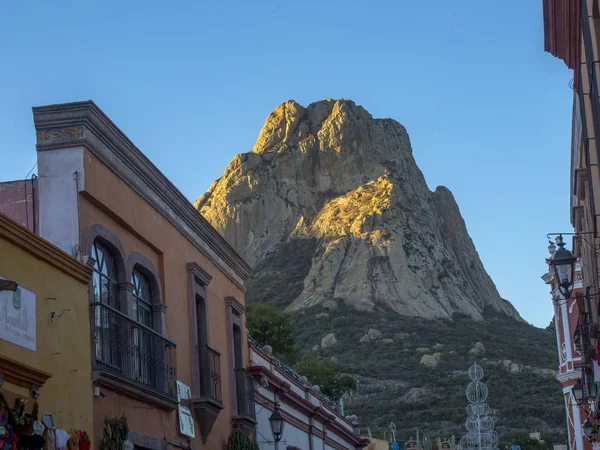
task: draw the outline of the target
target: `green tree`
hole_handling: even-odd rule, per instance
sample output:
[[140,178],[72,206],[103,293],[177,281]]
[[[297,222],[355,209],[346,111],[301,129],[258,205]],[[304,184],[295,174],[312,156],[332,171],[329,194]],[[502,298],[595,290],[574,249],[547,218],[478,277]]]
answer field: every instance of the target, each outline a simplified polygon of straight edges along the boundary
[[270,345],[273,349],[274,354],[284,362],[289,365],[293,365],[299,360],[299,348],[294,339],[294,330],[291,317],[285,313],[281,313],[274,307],[270,305],[256,303],[248,305],[246,313],[247,315],[247,327],[252,337],[261,345]]
[[318,385],[323,393],[335,401],[339,400],[343,395],[356,390],[357,386],[357,380],[353,377],[342,373],[341,366],[331,361],[320,358],[319,355],[313,352],[306,352],[297,367],[297,371],[308,378],[312,384]]
[[129,431],[127,419],[125,415],[123,415],[119,418],[116,417],[112,418],[105,418],[104,422],[105,426],[103,431],[103,435],[100,444],[100,450],[111,450],[123,448],[123,443],[128,439]]
[[247,437],[242,431],[239,427],[235,427],[231,432],[228,438],[226,446],[226,450],[259,450],[258,444],[253,440]]

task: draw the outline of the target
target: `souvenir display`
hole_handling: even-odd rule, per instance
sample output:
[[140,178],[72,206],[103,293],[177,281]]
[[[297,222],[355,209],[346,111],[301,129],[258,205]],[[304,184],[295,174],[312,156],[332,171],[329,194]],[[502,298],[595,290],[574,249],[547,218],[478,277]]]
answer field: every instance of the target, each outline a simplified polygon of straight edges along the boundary
[[90,450],[91,444],[89,437],[86,431],[82,430],[74,430],[71,434],[68,445],[68,450]]
[[0,407],[0,450],[17,450],[17,443],[19,439],[13,431],[12,426],[8,422],[8,413],[6,408]]

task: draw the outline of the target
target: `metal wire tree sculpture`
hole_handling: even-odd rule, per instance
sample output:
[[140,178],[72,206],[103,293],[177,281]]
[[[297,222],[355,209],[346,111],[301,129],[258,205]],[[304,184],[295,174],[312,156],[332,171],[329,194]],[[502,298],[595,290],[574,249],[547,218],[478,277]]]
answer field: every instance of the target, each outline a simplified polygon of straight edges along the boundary
[[468,416],[465,425],[468,432],[460,439],[460,446],[465,450],[497,450],[498,440],[498,435],[494,429],[494,422],[493,418],[489,416],[490,409],[486,402],[488,395],[488,390],[486,385],[481,381],[484,374],[483,369],[475,363],[468,369],[468,374],[471,381],[467,387],[466,394],[469,404],[466,409]]

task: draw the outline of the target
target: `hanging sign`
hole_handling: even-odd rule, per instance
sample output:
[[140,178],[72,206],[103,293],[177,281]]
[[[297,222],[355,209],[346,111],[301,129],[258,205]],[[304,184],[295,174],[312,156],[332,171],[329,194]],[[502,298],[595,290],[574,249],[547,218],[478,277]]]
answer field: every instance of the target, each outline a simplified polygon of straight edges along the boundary
[[[0,339],[10,342],[36,352],[36,294],[20,286],[16,286],[16,290],[0,290]],[[1,275],[0,279],[5,280]]]
[[191,391],[190,387],[179,381],[177,381],[177,394],[179,403],[178,407],[178,411],[180,430],[180,434],[193,438],[195,437],[194,422],[193,416],[191,410]]

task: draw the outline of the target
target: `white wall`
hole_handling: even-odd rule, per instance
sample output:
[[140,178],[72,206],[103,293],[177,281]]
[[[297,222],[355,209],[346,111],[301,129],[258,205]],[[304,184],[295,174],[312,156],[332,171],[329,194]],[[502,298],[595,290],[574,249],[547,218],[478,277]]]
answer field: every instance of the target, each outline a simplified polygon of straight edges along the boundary
[[39,218],[40,236],[54,244],[71,255],[75,257],[75,247],[80,244],[80,236],[78,206],[78,192],[84,189],[84,170],[83,165],[84,147],[77,147],[57,150],[42,151],[38,152]]
[[[272,441],[273,439],[268,419],[271,413],[271,411],[257,404],[256,410],[257,416],[257,423],[256,432],[260,450],[274,450],[274,444],[263,442],[266,441]],[[279,444],[279,449],[284,450],[288,446],[295,446],[303,450],[309,450],[309,437],[307,433],[295,427],[289,423],[286,423],[285,426],[282,440]]]

